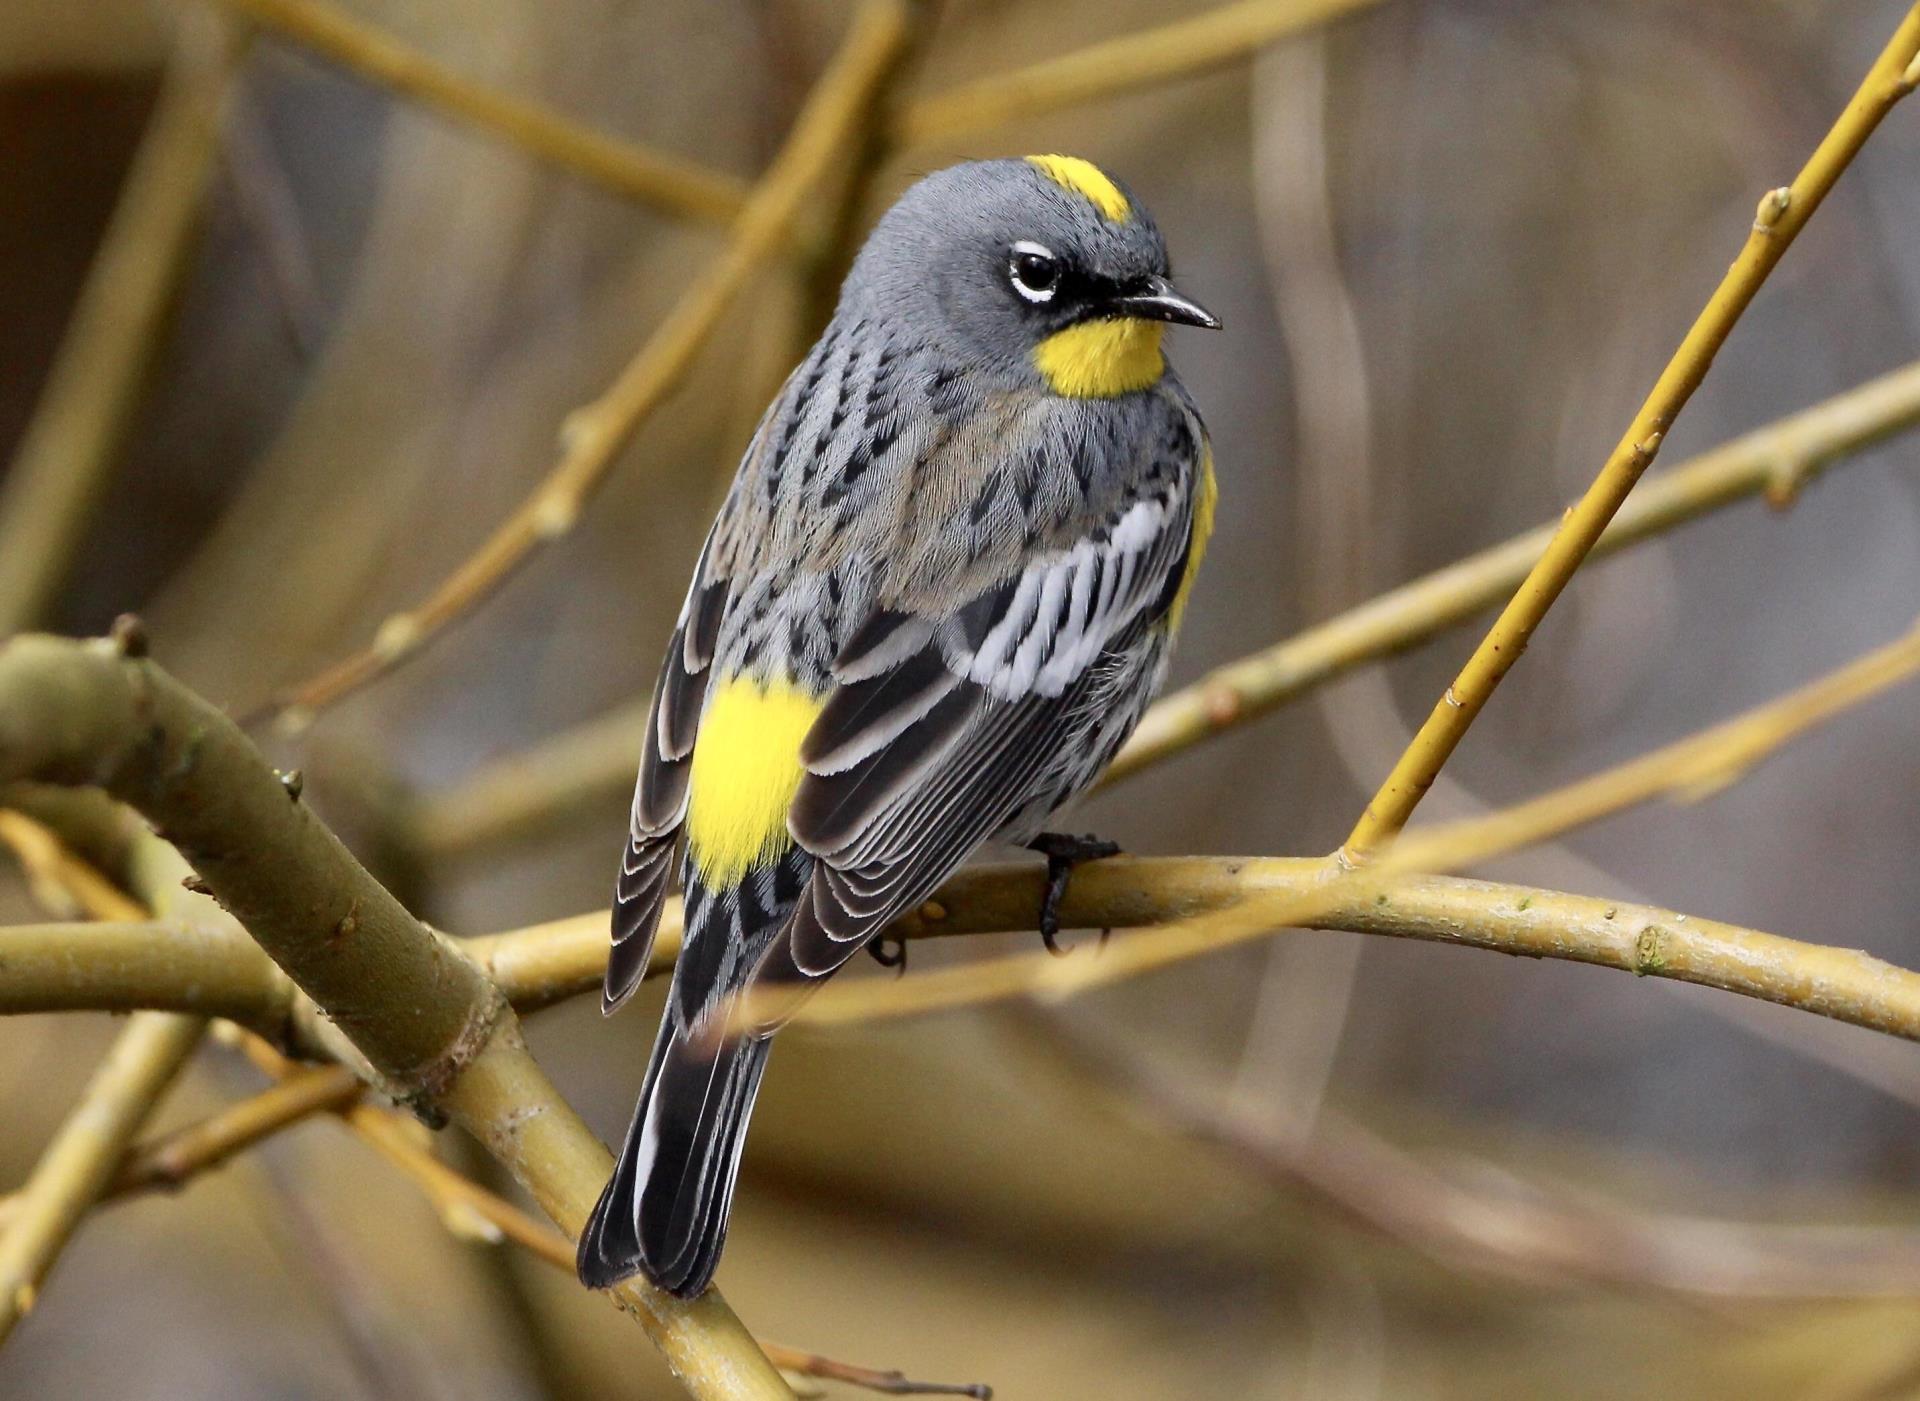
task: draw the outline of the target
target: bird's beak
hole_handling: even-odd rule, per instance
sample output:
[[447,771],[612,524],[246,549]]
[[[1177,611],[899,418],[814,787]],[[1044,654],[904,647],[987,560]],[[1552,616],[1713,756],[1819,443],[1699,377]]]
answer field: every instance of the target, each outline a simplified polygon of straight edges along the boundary
[[1109,299],[1106,307],[1116,316],[1148,319],[1218,330],[1222,324],[1218,318],[1198,304],[1178,293],[1166,279],[1158,276],[1149,276],[1133,283],[1121,294]]

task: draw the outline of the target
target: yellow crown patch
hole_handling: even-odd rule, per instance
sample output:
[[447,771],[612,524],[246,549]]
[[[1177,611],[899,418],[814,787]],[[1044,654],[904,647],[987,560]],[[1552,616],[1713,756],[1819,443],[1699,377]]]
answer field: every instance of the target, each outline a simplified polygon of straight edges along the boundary
[[1106,219],[1118,223],[1125,223],[1131,218],[1131,206],[1125,195],[1111,178],[1097,166],[1085,159],[1057,154],[1030,155],[1025,159],[1059,186],[1082,196],[1091,202]]

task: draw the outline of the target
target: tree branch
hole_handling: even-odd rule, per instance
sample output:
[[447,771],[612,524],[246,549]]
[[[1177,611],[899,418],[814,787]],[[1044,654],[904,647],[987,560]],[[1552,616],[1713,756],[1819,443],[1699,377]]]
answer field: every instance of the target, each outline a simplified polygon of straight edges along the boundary
[[[487,1145],[563,1229],[578,1230],[612,1161],[528,1054],[513,1015],[484,971],[453,944],[417,923],[307,810],[234,725],[155,666],[105,645],[24,636],[0,648],[0,783],[22,780],[97,785],[138,809],[181,851],[222,903],[367,1058],[390,1090],[427,1110],[443,1110]],[[615,1291],[616,1302],[636,1313],[690,1392],[703,1397],[783,1397],[790,1391],[716,1292],[687,1303],[634,1281]]]
[[[1509,595],[1546,547],[1554,527],[1544,525],[1418,578],[1267,648],[1226,664],[1156,702],[1100,782],[1120,781],[1214,736],[1244,726],[1357,666],[1411,649]],[[1754,495],[1784,509],[1808,483],[1871,446],[1920,424],[1920,362],[1915,362],[1741,436],[1652,477],[1632,495],[1596,545],[1593,557],[1610,555]],[[574,810],[630,793],[648,701],[631,702],[490,765],[447,790],[420,798],[406,820],[415,843],[431,859],[466,858],[536,834]]]
[[[1834,949],[1663,910],[1522,887],[1418,874],[1479,862],[1659,796],[1697,797],[1726,785],[1802,732],[1910,677],[1920,666],[1920,628],[1802,688],[1647,755],[1502,811],[1406,836],[1375,862],[1354,871],[1322,858],[1119,858],[1089,864],[1077,873],[1061,909],[1064,925],[1078,929],[1172,925],[1118,945],[1096,960],[1020,955],[921,974],[899,985],[860,980],[826,987],[800,1015],[829,1022],[904,1015],[1032,992],[1060,994],[1192,957],[1290,923],[1450,942],[1529,956],[1562,958],[1705,984],[1907,1037],[1920,1039],[1920,977],[1855,951]],[[515,1006],[528,1011],[598,987],[605,965],[607,914],[600,912],[506,934],[461,941],[460,947]],[[1028,930],[1039,901],[1042,876],[1029,868],[960,871],[928,902],[888,931],[906,938]],[[0,978],[0,1009],[92,1006],[86,990],[61,971],[52,989]],[[163,955],[147,956],[136,945],[123,951],[130,964],[105,983],[108,989],[137,986],[149,968],[157,997],[178,987]],[[665,908],[649,971],[671,969],[682,937],[678,900]],[[245,1003],[247,974],[228,970],[218,980],[224,995]],[[5,652],[0,652],[0,699],[5,696]]]
[[[101,1197],[104,1201],[152,1191],[175,1189],[201,1173],[217,1168],[239,1153],[290,1126],[349,1103],[362,1093],[364,1085],[349,1069],[335,1065],[295,1071],[283,1081],[174,1132],[141,1145],[124,1154]],[[20,1211],[20,1196],[0,1197],[0,1230],[4,1230]]]
[[205,1026],[203,1019],[156,1012],[135,1013],[84,1092],[79,1104],[48,1147],[16,1200],[0,1245],[0,1343],[33,1306],[48,1271],[83,1216],[107,1187],[128,1143],[198,1045]]
[[996,75],[905,104],[890,132],[896,144],[939,140],[1063,107],[1201,73],[1245,57],[1260,48],[1305,29],[1330,22],[1374,4],[1378,0],[1242,0],[1193,17],[1093,45],[1010,73]]
[[[1114,783],[1216,734],[1240,727],[1363,663],[1402,653],[1507,597],[1540,558],[1556,528],[1549,523],[1413,580],[1271,647],[1218,668],[1153,705],[1102,781]],[[1920,424],[1920,362],[1915,362],[1741,436],[1652,477],[1633,493],[1593,547],[1592,558],[1608,556],[1749,497],[1760,495],[1781,509],[1824,470],[1856,458],[1864,449]],[[465,802],[440,813],[437,799],[423,810],[448,823],[443,836],[452,844],[471,833],[482,841],[493,836]],[[511,813],[515,833],[533,824],[530,811]],[[628,747],[637,754],[637,721],[628,729]],[[465,797],[463,785],[447,796]]]
[[725,248],[694,282],[615,383],[597,400],[570,415],[563,429],[563,455],[537,489],[485,542],[413,609],[391,616],[380,626],[371,645],[291,688],[274,702],[284,724],[297,729],[319,711],[418,652],[442,630],[484,600],[539,549],[570,532],[588,499],[603,482],[618,453],[678,384],[740,290],[784,241],[807,193],[852,148],[904,49],[909,30],[906,0],[864,0],[836,57],[818,81],[789,136],[732,226]]
[[1911,8],[1855,95],[1792,184],[1763,197],[1743,249],[1700,314],[1586,495],[1563,519],[1541,557],[1453,683],[1449,686],[1363,813],[1338,854],[1348,863],[1363,860],[1399,832],[1558,596],[1586,558],[1646,468],[1761,285],[1888,112],[1920,82],[1920,4]]
[[335,64],[353,76],[385,88],[495,136],[543,160],[576,173],[620,195],[684,217],[724,222],[739,213],[746,199],[746,182],[703,165],[590,129],[544,105],[468,80],[385,32],[319,0],[217,0],[226,6]]
[[224,114],[246,43],[233,27],[221,23],[211,34],[199,15],[187,14],[159,99],[71,317],[70,323],[10,469],[0,475],[0,637],[39,623],[59,591],[132,423],[179,290],[194,257],[206,201],[217,164]]
[[[797,1012],[796,1020],[833,1024],[921,1013],[1019,995],[1059,997],[1212,952],[1285,926],[1302,924],[1443,940],[1527,955],[1570,959],[1712,986],[1920,1040],[1920,976],[1865,955],[1639,907],[1618,921],[1619,905],[1548,892],[1524,892],[1510,910],[1503,903],[1503,888],[1413,875],[1451,870],[1548,838],[1661,795],[1697,796],[1730,782],[1798,733],[1920,671],[1920,625],[1906,636],[1800,689],[1694,736],[1507,810],[1405,836],[1368,864],[1354,868],[1336,860],[1251,860],[1228,870],[1227,888],[1196,899],[1167,926],[1118,944],[1098,959],[1060,960],[1045,954],[1017,955],[939,970],[891,987],[876,980],[827,985]],[[1104,861],[1077,873],[1075,885],[1112,874]],[[946,909],[937,901],[917,917],[942,922]],[[1063,911],[1063,918],[1079,923],[1080,911]]]
[[1568,1189],[1532,1182],[1488,1183],[1490,1164],[1477,1174],[1449,1171],[1401,1148],[1336,1110],[1320,1109],[1308,1135],[1290,1135],[1263,1123],[1249,1110],[1186,1086],[1107,1037],[1096,1040],[1043,1009],[1027,1008],[1019,1023],[1086,1080],[1104,1085],[1194,1140],[1214,1145],[1278,1188],[1304,1194],[1338,1216],[1450,1268],[1537,1286],[1598,1285],[1709,1300],[1907,1297],[1920,1285],[1920,1235],[1879,1226],[1798,1226],[1642,1212]]
[[[81,1220],[106,1188],[134,1135],[199,1045],[208,1024],[203,1016],[142,1012],[133,1016],[21,1190],[12,1199],[6,1232],[0,1239],[0,1343],[32,1307],[48,1274]],[[145,913],[149,907],[173,914],[205,902],[179,888],[184,865],[174,853],[140,864],[133,874],[144,905],[99,876],[49,832],[29,820],[10,814],[0,839],[21,844],[23,858],[42,867],[44,883],[62,882],[69,898],[97,917],[119,921]]]

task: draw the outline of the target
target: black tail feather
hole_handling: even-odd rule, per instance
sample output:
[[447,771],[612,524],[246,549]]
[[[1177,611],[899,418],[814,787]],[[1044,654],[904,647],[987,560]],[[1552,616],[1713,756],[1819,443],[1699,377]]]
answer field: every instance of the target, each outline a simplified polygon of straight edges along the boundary
[[680,1297],[696,1297],[710,1282],[722,1249],[747,1125],[765,1064],[769,1041],[761,1037],[740,1038],[716,1045],[690,1038],[668,1017],[661,1028],[636,1111],[613,1174],[582,1233],[577,1258],[578,1276],[591,1288],[606,1288],[638,1272]]

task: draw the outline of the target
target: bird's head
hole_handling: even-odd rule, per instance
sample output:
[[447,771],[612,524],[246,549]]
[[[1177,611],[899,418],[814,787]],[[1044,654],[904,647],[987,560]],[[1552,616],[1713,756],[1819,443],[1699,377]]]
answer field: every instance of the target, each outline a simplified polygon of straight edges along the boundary
[[1149,387],[1163,372],[1160,335],[1168,322],[1217,329],[1218,318],[1172,288],[1165,242],[1150,215],[1118,183],[1092,163],[1073,157],[1048,155],[956,165],[926,177],[909,189],[878,223],[849,276],[842,304],[892,331],[929,342],[943,355],[997,379],[1036,384],[1070,397],[1107,398]]

